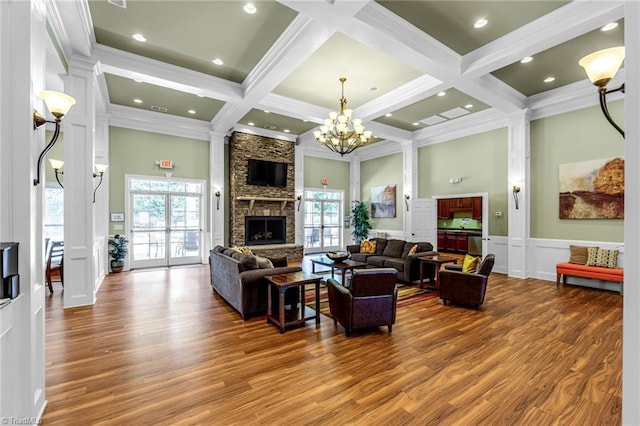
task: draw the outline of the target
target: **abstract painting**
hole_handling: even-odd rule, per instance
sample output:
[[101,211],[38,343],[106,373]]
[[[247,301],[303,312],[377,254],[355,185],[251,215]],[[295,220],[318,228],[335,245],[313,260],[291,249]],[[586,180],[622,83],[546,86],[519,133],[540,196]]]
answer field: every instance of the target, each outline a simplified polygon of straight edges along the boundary
[[396,217],[396,186],[394,183],[393,185],[379,186],[371,188],[371,214],[372,218],[392,218]]
[[559,219],[624,219],[624,158],[618,158],[594,160],[563,164],[559,164]]

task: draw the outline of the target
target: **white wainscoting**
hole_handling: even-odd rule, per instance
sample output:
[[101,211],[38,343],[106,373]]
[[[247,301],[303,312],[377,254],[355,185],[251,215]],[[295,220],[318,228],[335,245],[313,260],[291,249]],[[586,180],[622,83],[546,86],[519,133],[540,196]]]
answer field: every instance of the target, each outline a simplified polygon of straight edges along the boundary
[[491,253],[495,255],[495,262],[492,271],[499,273],[508,274],[508,238],[503,236],[489,236],[487,243],[487,254]]

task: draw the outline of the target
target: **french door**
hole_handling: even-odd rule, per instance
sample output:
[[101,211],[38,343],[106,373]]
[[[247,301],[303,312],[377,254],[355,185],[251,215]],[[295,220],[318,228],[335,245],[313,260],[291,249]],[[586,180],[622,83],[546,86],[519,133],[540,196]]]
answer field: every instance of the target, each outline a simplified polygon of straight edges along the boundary
[[304,199],[304,249],[305,253],[313,253],[342,250],[343,242],[343,191],[317,190],[305,190]]
[[164,179],[128,176],[128,228],[130,232],[130,254],[131,268],[167,266],[201,263],[202,255],[203,222],[204,214],[203,190],[205,186],[204,181]]

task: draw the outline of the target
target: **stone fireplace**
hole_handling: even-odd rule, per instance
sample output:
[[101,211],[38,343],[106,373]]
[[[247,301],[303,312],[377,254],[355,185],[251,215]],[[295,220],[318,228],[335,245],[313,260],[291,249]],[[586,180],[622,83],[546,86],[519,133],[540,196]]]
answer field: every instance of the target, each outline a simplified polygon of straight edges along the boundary
[[[233,246],[250,245],[252,250],[261,254],[271,256],[285,255],[292,260],[301,260],[303,253],[302,245],[295,245],[295,142],[236,132],[234,132],[229,141],[229,193],[230,199],[229,222],[229,244]],[[286,187],[277,187],[253,185],[247,183],[248,159],[287,163]]]

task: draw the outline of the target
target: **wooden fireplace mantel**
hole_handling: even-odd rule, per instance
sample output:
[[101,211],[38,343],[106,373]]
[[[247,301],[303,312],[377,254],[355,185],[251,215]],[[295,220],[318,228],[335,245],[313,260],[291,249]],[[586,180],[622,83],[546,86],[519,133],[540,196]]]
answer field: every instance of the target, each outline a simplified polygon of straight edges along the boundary
[[292,202],[296,200],[292,198],[266,197],[259,197],[249,196],[247,197],[236,197],[236,201],[249,201],[249,209],[252,210],[254,205],[255,201],[278,202],[282,203],[281,204],[280,210],[283,211],[288,201]]

